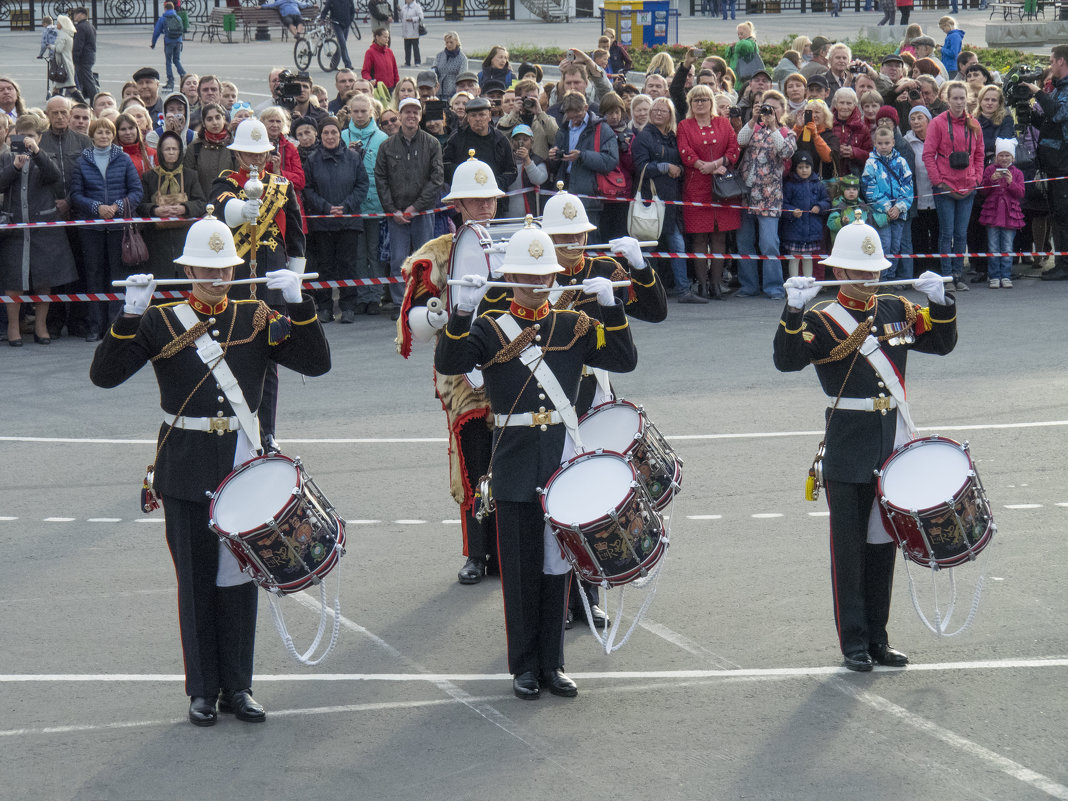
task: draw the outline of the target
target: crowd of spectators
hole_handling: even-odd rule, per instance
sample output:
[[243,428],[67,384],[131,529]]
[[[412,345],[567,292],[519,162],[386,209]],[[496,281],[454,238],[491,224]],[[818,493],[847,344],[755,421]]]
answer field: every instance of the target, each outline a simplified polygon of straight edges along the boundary
[[[182,74],[170,93],[152,66],[135,71],[118,96],[96,90],[95,77],[73,58],[71,86],[56,84],[38,108],[26,101],[14,79],[0,76],[0,207],[11,222],[144,216],[191,218],[202,215],[212,181],[235,164],[227,147],[238,121],[256,115],[276,148],[267,167],[294,184],[307,217],[309,268],[333,279],[399,276],[403,259],[433,236],[454,229],[454,220],[440,208],[454,169],[472,153],[492,166],[500,188],[513,194],[498,206],[501,218],[539,213],[542,196],[561,185],[582,196],[602,242],[627,233],[630,198],[666,200],[657,250],[698,255],[655,259],[656,269],[681,302],[700,303],[732,297],[782,297],[783,272],[821,275],[815,255],[827,251],[836,232],[859,216],[878,229],[895,277],[908,278],[934,266],[960,290],[980,281],[998,289],[1012,287],[1013,259],[971,257],[967,273],[962,253],[1013,251],[1027,264],[1033,251],[1064,250],[1068,189],[1055,178],[1068,173],[1068,46],[1056,46],[1041,77],[1017,84],[1007,105],[1002,77],[960,46],[964,33],[946,16],[942,48],[912,24],[897,52],[872,65],[853,57],[848,44],[801,36],[772,70],[762,63],[751,22],[738,25],[738,41],[718,56],[693,47],[677,65],[667,53],[657,54],[643,76],[630,71],[631,58],[609,29],[591,52],[569,49],[558,81],[546,81],[539,65],[511,62],[507,49],[494,45],[481,65],[470,63],[457,33],[449,31],[431,69],[401,78],[386,28],[376,29],[359,73],[345,67],[334,74],[334,96],[307,76],[272,70],[265,80],[271,98],[254,108],[224,76]],[[54,231],[0,230],[4,292],[105,288],[130,269],[121,260],[122,227],[87,226]],[[352,323],[361,314],[399,313],[400,285],[318,293],[319,319]],[[54,304],[36,311],[37,342],[67,333],[96,340],[104,330],[107,309],[95,304]],[[174,222],[146,227],[156,277],[171,276],[184,227]],[[41,55],[77,53],[82,14],[61,18]],[[1068,278],[1063,256],[1052,269],[1039,257],[1044,279]],[[6,327],[10,344],[21,344],[17,320]],[[732,252],[769,258],[733,261],[718,256]],[[175,48],[166,61],[181,69]]]

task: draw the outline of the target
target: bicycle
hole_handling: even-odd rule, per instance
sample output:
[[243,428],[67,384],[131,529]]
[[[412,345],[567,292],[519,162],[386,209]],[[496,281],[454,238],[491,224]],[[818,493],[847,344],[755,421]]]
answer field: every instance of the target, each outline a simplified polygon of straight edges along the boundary
[[311,63],[313,52],[316,57],[321,70],[328,73],[338,70],[339,54],[339,47],[333,28],[329,22],[320,17],[313,22],[306,24],[304,35],[299,35],[294,45],[294,61],[299,71],[306,72]]

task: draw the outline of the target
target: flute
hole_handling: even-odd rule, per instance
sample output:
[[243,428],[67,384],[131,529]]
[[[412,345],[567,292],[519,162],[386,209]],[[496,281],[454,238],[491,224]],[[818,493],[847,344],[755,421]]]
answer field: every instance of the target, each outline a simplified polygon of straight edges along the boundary
[[[496,288],[514,288],[518,287],[527,288],[540,288],[544,285],[536,284],[520,284],[508,282],[496,281],[487,281],[478,286],[482,286]],[[471,285],[460,279],[448,279],[447,284],[452,286],[463,285]]]
[[[820,281],[814,282],[813,286],[837,286],[854,285],[877,286],[914,285],[919,279],[907,279],[883,281],[870,281],[863,279],[857,279],[853,280],[842,280]],[[946,276],[941,279],[944,284],[955,280],[950,276]]]
[[[610,250],[612,246],[608,243],[580,245],[576,243],[570,244],[556,244],[555,247],[559,249],[576,250]],[[655,240],[644,240],[638,242],[639,247],[654,247],[659,243]]]
[[[548,293],[558,291],[563,291],[569,289],[581,289],[583,285],[579,284],[568,286],[554,285],[550,287],[539,287],[533,290],[536,293]],[[632,282],[626,279],[621,281],[612,281],[608,284],[614,288],[630,287]]]
[[[161,279],[154,281],[158,287],[197,284],[227,285],[256,284],[265,284],[269,278],[261,277],[224,282],[217,279],[193,279],[187,278]],[[112,287],[144,286],[142,284],[135,284],[127,280],[116,280],[111,282]],[[318,278],[319,274],[314,272],[301,275],[302,280],[310,280]]]

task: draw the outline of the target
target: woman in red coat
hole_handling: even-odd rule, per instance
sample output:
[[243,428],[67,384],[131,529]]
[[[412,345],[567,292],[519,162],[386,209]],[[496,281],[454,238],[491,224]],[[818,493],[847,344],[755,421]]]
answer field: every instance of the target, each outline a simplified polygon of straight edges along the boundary
[[[687,100],[689,110],[687,118],[678,124],[677,137],[680,156],[685,169],[682,197],[684,201],[709,203],[715,201],[713,193],[713,175],[724,173],[737,162],[740,152],[735,132],[728,119],[717,115],[711,89],[703,84],[690,89]],[[683,230],[694,237],[693,245],[696,252],[724,252],[726,248],[726,232],[739,229],[741,222],[740,208],[723,205],[714,207],[685,206],[683,210]],[[700,296],[721,298],[722,259],[711,260],[711,276],[709,260],[703,259],[694,264]]]
[[370,81],[383,83],[387,89],[392,90],[399,80],[399,74],[396,59],[390,48],[390,34],[388,28],[379,28],[374,31],[374,41],[366,52],[361,73],[363,78]]
[[862,172],[872,148],[871,131],[862,114],[855,91],[849,88],[843,88],[834,93],[834,121],[832,129],[839,142],[837,157],[839,175],[854,174],[859,176]]

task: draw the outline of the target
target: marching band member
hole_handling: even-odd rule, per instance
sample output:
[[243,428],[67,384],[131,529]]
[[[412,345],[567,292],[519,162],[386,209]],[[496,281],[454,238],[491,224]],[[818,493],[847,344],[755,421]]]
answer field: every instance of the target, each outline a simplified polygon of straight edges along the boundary
[[538,495],[573,445],[565,435],[578,429],[575,405],[582,368],[585,364],[623,373],[634,369],[637,358],[623,305],[616,297],[608,279],[600,276],[585,279],[581,291],[596,297],[602,322],[581,311],[555,309],[531,285],[549,288],[560,268],[550,236],[529,225],[510,239],[501,268],[505,280],[515,284],[507,310],[490,310],[471,321],[486,289],[481,276],[467,276],[453,295],[457,304],[436,347],[435,368],[442,374],[458,375],[481,365],[487,392],[496,415],[489,488],[496,510],[509,665],[516,696],[529,701],[538,698],[543,684],[552,694],[571,698],[577,694],[576,684],[564,674],[563,642],[569,567],[560,557],[558,545],[548,536]]
[[[616,290],[628,314],[637,319],[654,323],[663,321],[667,315],[667,295],[652,267],[646,263],[637,240],[631,237],[622,237],[610,241],[611,251],[624,257],[629,265],[629,271],[617,260],[608,256],[586,256],[582,249],[568,249],[567,245],[586,246],[588,233],[597,229],[590,222],[580,198],[561,190],[545,203],[541,229],[549,234],[557,247],[557,257],[564,271],[556,277],[556,285],[563,287],[575,287],[588,277],[603,276],[613,281],[631,279],[631,288]],[[609,623],[608,616],[599,605],[599,591],[597,587],[572,576],[568,627],[572,618],[585,619],[585,608],[578,594],[580,584],[589,601],[593,625],[604,629]],[[593,406],[613,398],[607,376],[586,370],[580,388],[577,406],[580,416]],[[600,309],[593,300],[572,289],[564,291],[554,303],[554,308],[570,308],[586,311],[590,316],[600,319]]]
[[[254,242],[257,274],[263,275],[267,272],[287,267],[300,275],[305,271],[305,240],[302,214],[293,185],[281,175],[266,172],[266,167],[273,149],[266,127],[259,120],[247,119],[238,124],[232,143],[226,147],[234,152],[238,167],[237,171],[225,170],[216,179],[209,193],[210,202],[222,211],[221,218],[232,230],[237,254],[243,260],[234,272],[237,279],[250,277]],[[268,368],[259,415],[263,442],[273,446],[278,388],[277,367],[272,363]],[[259,170],[263,196],[250,199],[245,191],[252,169]],[[271,308],[284,313],[285,305],[279,292],[268,289],[263,298]],[[256,297],[253,286],[238,285],[232,292],[234,299]]]
[[[474,388],[462,375],[443,375],[436,372],[434,376],[435,390],[446,414],[449,428],[450,483],[452,496],[460,506],[465,563],[458,573],[459,584],[479,583],[487,571],[487,557],[496,552],[496,533],[492,514],[477,520],[474,507],[479,478],[488,471],[492,432],[491,408],[484,388]],[[442,295],[446,287],[454,238],[451,233],[427,242],[403,263],[402,272],[406,285],[397,327],[397,350],[405,359],[411,354],[414,322],[416,335],[438,336],[437,332],[427,330],[429,326],[444,326],[446,314],[428,315],[426,302]],[[452,203],[464,222],[486,222],[496,216],[497,198],[504,196],[489,165],[472,157],[455,169],[450,193],[442,199]]]
[[145,512],[157,507],[152,494],[157,490],[164,506],[167,542],[175,565],[190,721],[197,726],[215,725],[218,710],[248,722],[264,721],[265,712],[251,695],[258,590],[208,525],[210,496],[234,467],[254,456],[260,442],[256,415],[268,366],[276,362],[306,375],[322,375],[331,368],[330,352],[311,298],[302,295],[300,275],[284,268],[267,273],[267,288],[278,293],[287,305],[288,317],[255,300],[230,301],[226,282],[217,286],[209,280],[232,281],[234,267],[243,264],[227,226],[210,215],[190,227],[181,258],[187,278],[210,281],[194,284],[188,301],[149,306],[156,285],[152,275],[131,276],[122,316],[116,319],[95,352],[89,376],[95,385],[106,388],[118,386],[151,360],[159,386],[164,417],[152,478],[146,478],[144,504]]
[[[955,302],[936,273],[924,272],[914,286],[928,296],[929,306],[923,308],[898,295],[875,295],[875,288],[861,283],[842,286],[836,299],[804,310],[820,289],[811,277],[794,277],[786,281],[787,302],[774,339],[774,365],[781,371],[798,371],[813,363],[823,391],[832,399],[827,416],[822,472],[830,515],[831,572],[835,620],[845,666],[853,671],[870,671],[874,665],[905,666],[909,658],[889,645],[887,631],[896,547],[883,527],[877,505],[877,472],[896,448],[915,436],[905,400],[904,379],[908,354],[911,350],[944,355],[953,350],[957,339]],[[884,257],[878,232],[858,219],[840,230],[830,256],[820,263],[832,267],[836,280],[878,280],[879,272],[891,265]]]

